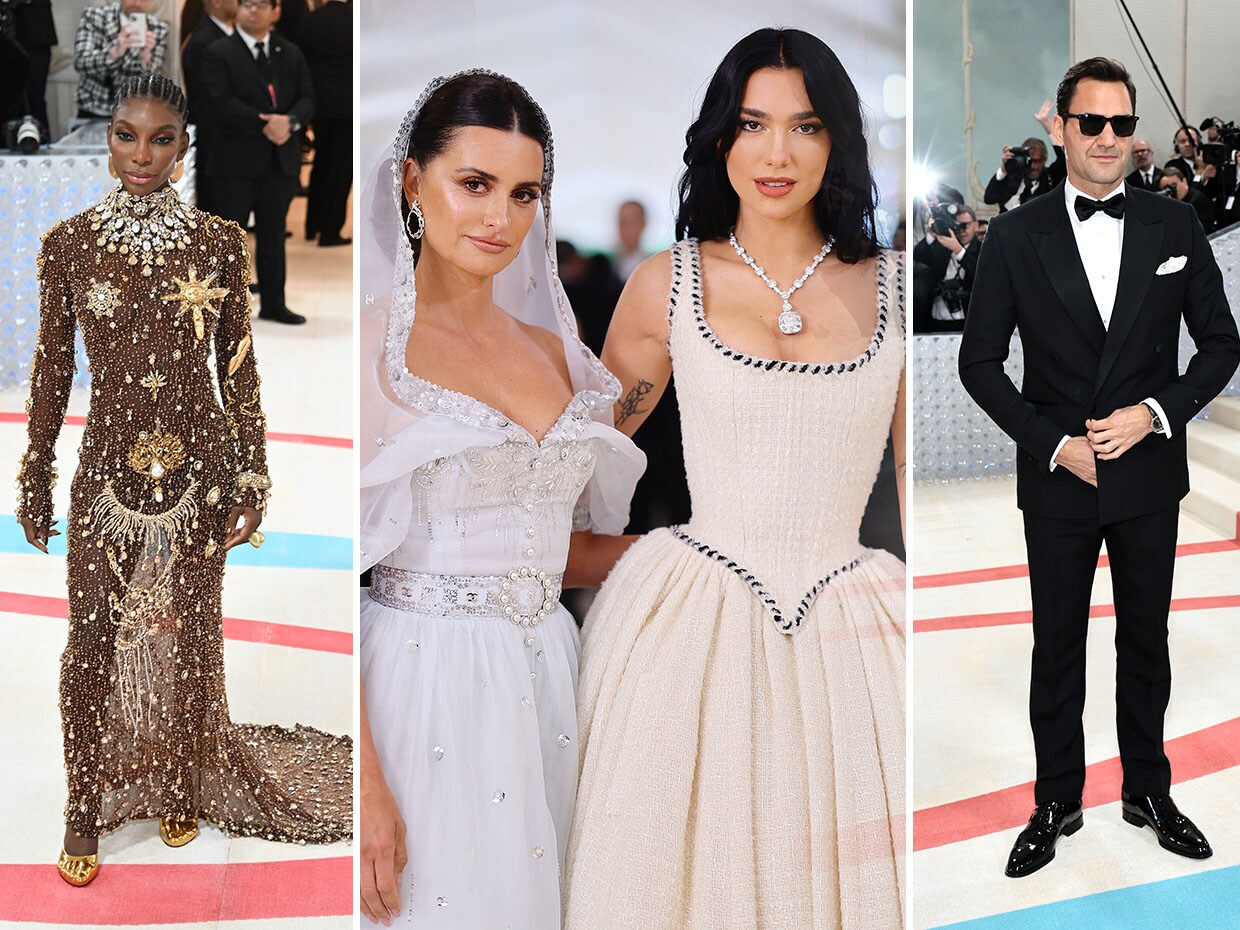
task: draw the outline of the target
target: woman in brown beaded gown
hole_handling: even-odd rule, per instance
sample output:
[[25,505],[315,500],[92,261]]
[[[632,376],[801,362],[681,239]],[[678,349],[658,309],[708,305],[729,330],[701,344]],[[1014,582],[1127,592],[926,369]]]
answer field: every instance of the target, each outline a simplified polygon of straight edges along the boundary
[[92,378],[90,406],[66,521],[70,632],[61,663],[60,698],[68,792],[64,846],[58,866],[65,881],[83,886],[98,872],[98,836],[135,819],[160,818],[161,837],[173,847],[193,839],[200,817],[230,833],[293,842],[328,843],[351,836],[351,740],[304,727],[236,725],[229,720],[223,665],[221,590],[226,551],[246,541],[262,544],[256,531],[271,483],[266,475],[265,433],[248,311],[249,263],[243,229],[183,203],[168,184],[187,148],[185,97],[178,86],[160,75],[144,75],[122,84],[109,128],[110,170],[122,182],[100,204],[51,228],[38,255],[42,310],[28,405],[29,443],[19,474],[18,516],[30,543],[45,552],[53,524],[54,451],[75,374],[75,328],[82,332]]

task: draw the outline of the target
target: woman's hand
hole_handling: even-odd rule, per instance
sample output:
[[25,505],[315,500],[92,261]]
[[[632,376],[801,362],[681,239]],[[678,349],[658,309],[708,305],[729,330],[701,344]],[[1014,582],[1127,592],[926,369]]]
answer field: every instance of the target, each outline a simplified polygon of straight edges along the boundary
[[23,528],[27,542],[44,553],[48,552],[47,543],[51,536],[60,535],[59,531],[51,528],[58,521],[52,520],[48,525],[36,525],[30,518],[22,517],[18,519]]
[[361,839],[360,884],[361,912],[370,920],[390,927],[390,921],[401,909],[397,877],[407,864],[405,841],[405,825],[393,796],[380,772],[371,770],[363,758],[360,797],[360,817]]
[[[257,529],[262,520],[262,515],[256,508],[245,506],[234,506],[229,513],[226,526],[226,535],[223,548],[226,551],[237,545],[247,542]],[[244,517],[244,524],[239,527],[237,522]]]

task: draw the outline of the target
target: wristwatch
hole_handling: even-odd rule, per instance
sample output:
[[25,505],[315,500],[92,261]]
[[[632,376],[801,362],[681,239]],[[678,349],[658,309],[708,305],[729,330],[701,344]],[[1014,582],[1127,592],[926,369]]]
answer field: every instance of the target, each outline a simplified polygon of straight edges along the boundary
[[296,116],[289,114],[288,117],[290,133],[294,133],[299,132],[302,126],[299,120]]
[[1165,428],[1163,423],[1156,410],[1149,404],[1144,404],[1150,412],[1151,418],[1151,431],[1161,435],[1165,434]]

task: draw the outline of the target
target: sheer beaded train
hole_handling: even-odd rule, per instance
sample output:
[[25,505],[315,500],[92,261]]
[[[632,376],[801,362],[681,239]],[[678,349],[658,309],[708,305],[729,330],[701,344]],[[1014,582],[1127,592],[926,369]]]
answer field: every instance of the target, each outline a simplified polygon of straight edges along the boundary
[[578,708],[582,772],[568,855],[567,930],[893,930],[903,926],[904,744],[904,566],[892,555],[860,546],[858,530],[884,452],[904,360],[902,264],[894,253],[882,252],[877,263],[878,322],[867,350],[843,364],[817,365],[753,358],[723,344],[705,319],[698,247],[692,239],[674,246],[669,347],[673,358],[693,516],[686,526],[652,532],[632,546],[607,579],[584,625]]
[[134,819],[174,816],[203,818],[230,833],[293,842],[326,843],[352,836],[351,740],[302,726],[291,729],[230,722],[225,689],[221,602],[227,513],[236,504],[264,509],[270,482],[266,475],[265,429],[250,330],[248,299],[249,266],[243,230],[182,202],[170,187],[139,198],[117,187],[100,205],[58,224],[46,234],[39,258],[41,316],[28,405],[29,443],[19,475],[18,514],[43,524],[53,518],[54,452],[75,375],[75,329],[81,331],[91,372],[90,404],[64,529],[68,549],[69,637],[61,662],[60,699],[68,789],[66,823],[81,836],[98,836]]

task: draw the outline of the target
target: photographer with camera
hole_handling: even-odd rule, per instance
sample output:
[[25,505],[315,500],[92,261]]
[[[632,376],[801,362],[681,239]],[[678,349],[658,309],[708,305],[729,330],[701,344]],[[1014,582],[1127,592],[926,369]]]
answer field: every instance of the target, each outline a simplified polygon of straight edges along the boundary
[[[988,182],[983,198],[985,203],[999,206],[999,212],[1005,212],[1053,189],[1061,183],[1066,173],[1062,150],[1056,146],[1056,160],[1048,165],[1048,150],[1044,141],[1037,137],[1029,137],[1019,146],[1003,146],[1000,167]],[[1051,123],[1051,104],[1047,99],[1034,117],[1049,135]]]
[[976,238],[977,222],[975,213],[969,206],[949,203],[930,205],[926,237],[915,246],[913,255],[915,268],[914,313],[922,321],[921,332],[960,332],[963,328],[981,247],[980,241]]
[[1216,208],[1212,200],[1201,191],[1190,185],[1184,172],[1177,166],[1168,164],[1160,181],[1160,190],[1167,195],[1188,203],[1195,209],[1202,226],[1207,233],[1211,232],[1215,227]]
[[1203,167],[1203,173],[1207,172],[1211,175],[1209,180],[1199,186],[1214,203],[1219,228],[1229,224],[1224,215],[1232,212],[1234,207],[1232,201],[1237,185],[1236,153],[1240,148],[1240,130],[1232,121],[1225,122],[1216,116],[1202,122],[1201,129],[1206,132],[1206,138],[1200,147],[1200,156]]
[[146,12],[154,0],[121,0],[104,6],[90,7],[84,10],[75,35],[73,64],[80,78],[75,97],[79,119],[110,119],[117,89],[126,78],[147,72],[163,71],[167,51],[168,25]]

